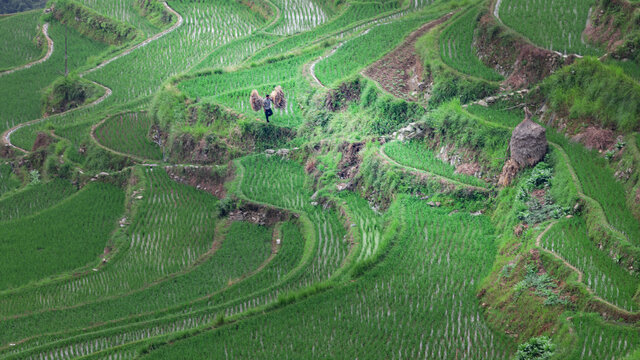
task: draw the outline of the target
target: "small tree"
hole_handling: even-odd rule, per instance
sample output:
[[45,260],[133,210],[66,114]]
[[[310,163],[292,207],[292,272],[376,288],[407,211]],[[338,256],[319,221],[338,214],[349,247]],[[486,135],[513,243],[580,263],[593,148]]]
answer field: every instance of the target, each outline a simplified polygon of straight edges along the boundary
[[551,341],[551,339],[545,336],[532,338],[525,343],[519,345],[518,350],[515,356],[515,360],[545,360],[550,359],[554,352],[556,347]]

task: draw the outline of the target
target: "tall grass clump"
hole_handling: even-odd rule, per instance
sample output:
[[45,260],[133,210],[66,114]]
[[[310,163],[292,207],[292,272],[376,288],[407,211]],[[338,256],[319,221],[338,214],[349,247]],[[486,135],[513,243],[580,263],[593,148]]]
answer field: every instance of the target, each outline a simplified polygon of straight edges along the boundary
[[640,118],[640,84],[624,74],[621,69],[604,64],[595,58],[588,57],[577,61],[572,65],[561,69],[542,82],[541,91],[546,98],[552,110],[568,114],[571,119],[588,119],[596,121],[599,125],[627,132],[637,129]]

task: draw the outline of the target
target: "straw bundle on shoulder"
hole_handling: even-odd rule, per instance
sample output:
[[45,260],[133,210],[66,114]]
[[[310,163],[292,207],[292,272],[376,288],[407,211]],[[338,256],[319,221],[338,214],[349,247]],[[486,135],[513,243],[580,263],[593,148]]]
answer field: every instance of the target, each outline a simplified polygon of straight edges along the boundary
[[253,89],[251,93],[250,98],[251,108],[255,111],[259,111],[262,109],[263,105],[263,100],[260,96],[257,90]]
[[277,86],[273,91],[271,94],[271,98],[274,104],[275,108],[279,109],[283,109],[286,108],[286,101],[285,96],[283,90],[281,86]]

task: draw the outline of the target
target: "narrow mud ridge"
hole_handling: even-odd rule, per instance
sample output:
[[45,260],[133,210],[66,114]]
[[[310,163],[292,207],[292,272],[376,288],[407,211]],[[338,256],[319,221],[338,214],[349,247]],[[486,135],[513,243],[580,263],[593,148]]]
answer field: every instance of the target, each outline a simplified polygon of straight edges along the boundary
[[454,13],[451,12],[438,19],[431,21],[409,35],[401,45],[373,64],[363,71],[363,75],[379,83],[382,88],[391,94],[409,101],[418,101],[417,94],[425,89],[426,85],[422,79],[423,73],[423,68],[422,61],[416,53],[415,48],[416,41],[424,34],[451,18]]
[[44,57],[40,59],[18,67],[6,71],[0,72],[0,77],[13,73],[18,71],[27,69],[33,66],[44,62],[48,60],[51,56],[54,50],[54,44],[53,40],[49,37],[48,33],[49,23],[45,23],[42,28],[42,32],[45,37],[47,41],[48,50]]

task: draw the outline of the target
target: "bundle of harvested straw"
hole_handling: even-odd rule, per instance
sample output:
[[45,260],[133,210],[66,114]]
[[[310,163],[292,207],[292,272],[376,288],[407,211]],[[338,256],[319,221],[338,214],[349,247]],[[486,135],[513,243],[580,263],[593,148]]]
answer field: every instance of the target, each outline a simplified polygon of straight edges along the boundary
[[285,96],[283,90],[281,86],[277,86],[273,91],[271,94],[271,98],[274,104],[275,108],[279,109],[283,109],[286,108],[286,101]]
[[256,111],[260,111],[262,109],[263,105],[263,100],[260,96],[257,90],[253,89],[251,93],[250,98],[250,102],[252,110]]

